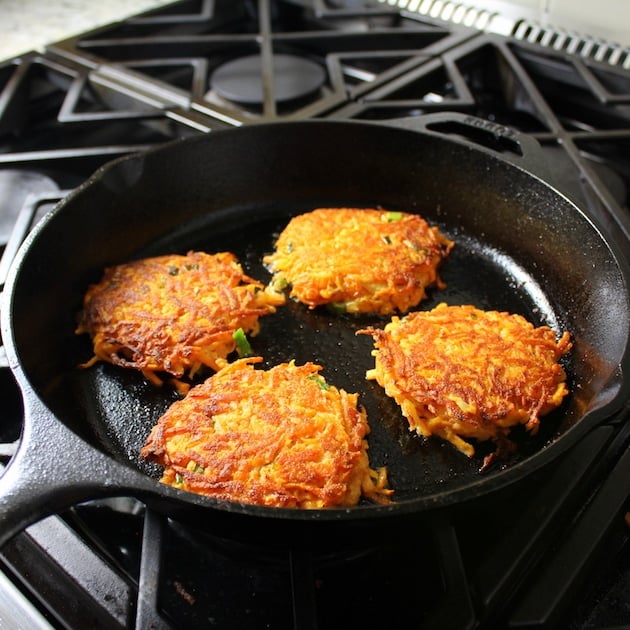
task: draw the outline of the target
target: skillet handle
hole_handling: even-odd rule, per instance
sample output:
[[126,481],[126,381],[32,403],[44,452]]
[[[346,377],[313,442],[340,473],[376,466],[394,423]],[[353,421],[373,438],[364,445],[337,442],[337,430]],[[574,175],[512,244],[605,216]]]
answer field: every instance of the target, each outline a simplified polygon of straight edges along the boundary
[[25,419],[23,432],[15,453],[4,471],[0,473],[0,547],[20,531],[44,517],[57,513],[71,506],[84,501],[112,496],[142,496],[153,493],[150,480],[138,471],[115,462],[80,438],[54,417],[35,395],[25,400]]
[[539,142],[534,138],[511,127],[459,112],[438,112],[428,114],[384,121],[391,126],[443,136],[447,136],[454,141],[472,146],[487,153],[493,154],[544,180],[551,185],[555,185],[552,169],[547,166],[546,159]]

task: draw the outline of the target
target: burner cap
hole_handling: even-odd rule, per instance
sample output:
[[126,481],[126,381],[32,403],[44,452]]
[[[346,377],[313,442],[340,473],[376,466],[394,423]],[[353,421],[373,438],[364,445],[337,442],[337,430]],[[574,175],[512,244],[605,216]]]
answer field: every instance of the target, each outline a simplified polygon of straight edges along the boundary
[[[264,79],[261,55],[252,55],[235,59],[220,66],[211,76],[211,86],[217,94],[228,100],[244,104],[262,104]],[[273,55],[273,95],[276,102],[285,102],[309,96],[320,88],[325,83],[325,72],[321,66],[307,59],[297,56],[285,54]]]

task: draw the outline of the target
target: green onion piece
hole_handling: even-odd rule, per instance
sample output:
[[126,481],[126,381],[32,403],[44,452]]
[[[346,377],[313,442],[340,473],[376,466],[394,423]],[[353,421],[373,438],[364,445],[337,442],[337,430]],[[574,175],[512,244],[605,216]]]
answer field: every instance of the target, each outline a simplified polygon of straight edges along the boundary
[[312,375],[308,377],[307,378],[307,379],[315,382],[322,390],[327,391],[330,389],[330,385],[321,377],[317,375]]
[[287,288],[288,284],[289,284],[286,278],[282,276],[275,278],[273,282],[273,286],[276,291],[281,291]]
[[246,357],[251,355],[251,347],[243,329],[239,328],[232,335],[234,340],[236,344],[236,348],[237,352],[240,357]]
[[347,304],[344,302],[332,302],[326,304],[326,309],[330,312],[337,314],[342,314],[347,312]]
[[388,222],[393,222],[401,220],[403,215],[402,212],[396,211],[389,211],[386,216]]
[[176,472],[175,479],[176,484],[180,485],[183,484],[183,478],[181,474]]

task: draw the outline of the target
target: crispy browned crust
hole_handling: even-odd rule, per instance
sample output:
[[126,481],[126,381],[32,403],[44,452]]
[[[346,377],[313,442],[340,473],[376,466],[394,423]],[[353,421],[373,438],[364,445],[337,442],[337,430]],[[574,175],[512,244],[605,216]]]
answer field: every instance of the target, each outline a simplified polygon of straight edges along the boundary
[[494,311],[483,311],[469,305],[451,306],[441,304],[431,311],[412,313],[403,318],[395,318],[382,330],[370,328],[360,332],[371,334],[375,341],[375,368],[368,372],[368,378],[376,380],[399,405],[411,428],[423,436],[437,435],[451,442],[460,450],[471,457],[475,449],[465,438],[500,441],[514,425],[523,424],[530,433],[537,432],[540,417],[559,406],[568,392],[565,381],[565,373],[558,361],[571,348],[570,335],[566,331],[556,341],[556,333],[547,326],[535,327],[520,315]]
[[155,372],[165,372],[179,378],[186,374],[192,375],[203,365],[216,370],[225,364],[227,356],[235,350],[234,332],[240,328],[246,333],[254,335],[259,331],[259,317],[275,312],[276,306],[285,302],[281,294],[265,288],[258,282],[246,276],[233,253],[225,252],[212,255],[200,252],[190,252],[186,255],[168,255],[138,260],[106,269],[100,282],[89,287],[84,297],[84,303],[76,333],[88,333],[93,340],[94,356],[85,366],[101,361],[142,371],[152,381],[161,382]]
[[278,365],[268,370],[253,368],[260,358],[246,358],[234,362],[191,389],[185,398],[175,403],[164,413],[150,434],[140,455],[165,467],[161,482],[184,490],[228,501],[267,506],[297,508],[323,508],[355,505],[362,495],[381,502],[391,493],[384,488],[385,476],[369,469],[366,436],[369,430],[365,412],[357,407],[357,394],[349,394],[328,384],[319,374],[320,366],[310,363],[298,367],[292,362]]
[[291,297],[313,308],[325,304],[334,304],[349,312],[370,312],[384,314],[403,312],[416,305],[425,297],[427,288],[434,285],[442,287],[437,269],[453,246],[452,242],[418,215],[374,209],[340,208],[320,208],[291,219],[277,240],[274,252],[264,258],[278,285],[291,285]]

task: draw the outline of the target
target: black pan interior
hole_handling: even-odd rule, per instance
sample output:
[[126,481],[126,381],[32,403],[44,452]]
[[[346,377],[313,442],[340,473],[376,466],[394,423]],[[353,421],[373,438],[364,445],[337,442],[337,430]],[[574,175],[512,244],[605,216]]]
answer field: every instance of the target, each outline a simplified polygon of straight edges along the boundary
[[197,249],[210,252],[230,250],[237,254],[247,272],[265,282],[269,276],[260,259],[273,248],[274,239],[292,215],[321,206],[362,206],[419,212],[457,243],[441,271],[448,288],[434,291],[418,308],[428,309],[442,301],[521,313],[533,322],[572,332],[575,347],[565,364],[572,393],[564,407],[548,416],[536,438],[516,428],[512,434],[519,447],[512,459],[480,475],[480,463],[492,446],[481,444],[472,460],[437,439],[425,440],[409,433],[396,405],[374,383],[366,382],[365,371],[372,366],[371,338],[354,334],[365,325],[385,325],[385,318],[340,315],[291,303],[263,320],[261,333],[251,341],[254,352],[264,357],[266,367],[291,359],[321,363],[328,381],[349,391],[358,391],[371,423],[370,458],[373,466],[387,465],[398,503],[419,500],[477,484],[535,460],[540,453],[570,439],[585,417],[608,401],[606,385],[621,360],[628,335],[628,303],[624,276],[603,237],[573,205],[539,180],[493,154],[434,135],[378,125],[313,121],[259,126],[214,133],[119,162],[101,172],[68,198],[34,235],[20,262],[12,290],[11,312],[12,334],[22,368],[35,392],[45,401],[57,418],[94,445],[124,463],[157,477],[160,471],[140,460],[138,453],[152,425],[177,395],[167,388],[157,389],[132,372],[103,364],[83,371],[75,366],[90,356],[89,341],[72,333],[86,286],[99,278],[103,267],[139,257]]

